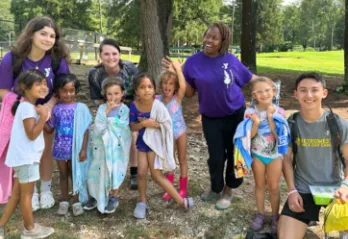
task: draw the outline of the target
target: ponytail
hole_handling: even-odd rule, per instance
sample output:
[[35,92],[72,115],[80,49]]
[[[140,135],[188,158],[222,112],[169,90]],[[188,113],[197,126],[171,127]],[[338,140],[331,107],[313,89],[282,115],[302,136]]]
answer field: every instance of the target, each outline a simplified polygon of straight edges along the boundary
[[11,110],[11,112],[13,115],[14,116],[20,103],[20,100],[22,96],[19,94],[18,95],[15,102],[12,107]]

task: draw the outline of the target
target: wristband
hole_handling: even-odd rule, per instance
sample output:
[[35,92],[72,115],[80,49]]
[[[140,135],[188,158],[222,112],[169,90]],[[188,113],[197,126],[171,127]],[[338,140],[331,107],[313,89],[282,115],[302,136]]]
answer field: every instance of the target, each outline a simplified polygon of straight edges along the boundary
[[290,190],[288,193],[288,196],[294,193],[298,192],[297,189],[292,189],[294,190]]
[[341,187],[343,185],[347,187],[348,187],[348,180],[346,179],[345,181],[344,179],[341,183]]

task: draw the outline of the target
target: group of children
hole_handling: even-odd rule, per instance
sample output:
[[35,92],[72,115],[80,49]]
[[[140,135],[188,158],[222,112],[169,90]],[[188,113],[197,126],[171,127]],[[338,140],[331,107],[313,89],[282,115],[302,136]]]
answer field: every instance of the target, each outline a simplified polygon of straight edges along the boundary
[[[65,215],[69,211],[69,176],[72,180],[72,211],[75,216],[81,215],[86,210],[91,210],[97,207],[101,213],[114,213],[118,205],[118,196],[120,187],[125,178],[132,140],[131,131],[139,131],[136,143],[138,151],[138,185],[140,197],[133,214],[137,218],[145,218],[147,210],[146,197],[146,176],[149,168],[152,178],[166,191],[162,198],[169,201],[172,197],[183,208],[188,209],[193,207],[193,199],[187,197],[187,177],[186,144],[187,140],[185,123],[182,113],[181,102],[185,92],[185,81],[179,63],[166,62],[171,66],[160,76],[162,96],[155,96],[156,88],[155,81],[147,74],[140,74],[134,78],[133,85],[136,100],[128,107],[122,101],[125,95],[122,79],[111,77],[106,78],[102,85],[105,103],[99,106],[94,124],[92,126],[92,116],[87,106],[76,101],[76,95],[80,88],[80,83],[74,74],[61,74],[55,77],[54,91],[59,100],[50,113],[48,106],[36,105],[36,101],[45,97],[48,91],[45,76],[37,70],[27,70],[19,75],[18,96],[12,112],[15,116],[9,148],[5,163],[15,170],[13,192],[0,221],[0,238],[5,238],[4,228],[19,203],[25,226],[20,238],[43,238],[53,233],[53,228],[45,227],[34,223],[32,212],[40,208],[31,197],[35,194],[34,183],[40,178],[39,165],[44,146],[43,131],[55,134],[53,149],[53,156],[58,165],[61,196],[57,215]],[[179,193],[173,185],[175,164],[174,154],[175,144],[177,145],[181,170]],[[165,177],[162,172],[169,172]]]
[[[25,227],[21,238],[32,238],[36,235],[47,236],[53,233],[53,228],[44,227],[34,223],[32,211],[39,207],[31,200],[34,193],[34,182],[39,179],[39,163],[44,148],[43,131],[55,133],[53,156],[59,167],[61,200],[57,214],[66,215],[70,207],[68,186],[69,176],[72,180],[73,196],[71,203],[74,216],[81,215],[84,210],[91,210],[97,207],[101,213],[114,213],[119,203],[118,198],[120,187],[125,178],[128,165],[132,136],[131,132],[138,131],[136,144],[138,152],[138,188],[140,197],[134,211],[134,216],[139,219],[145,218],[148,209],[146,195],[147,174],[149,169],[153,180],[165,191],[162,199],[167,200],[172,199],[183,208],[188,209],[193,207],[193,199],[187,197],[188,169],[186,157],[187,139],[185,122],[183,117],[181,103],[185,93],[185,80],[181,70],[181,62],[172,62],[169,58],[162,60],[165,70],[160,77],[160,87],[161,95],[155,97],[156,85],[152,77],[145,73],[137,75],[132,82],[136,100],[128,106],[121,102],[126,94],[122,81],[117,78],[109,77],[104,81],[102,86],[105,103],[99,106],[94,123],[88,108],[85,104],[76,102],[76,97],[81,85],[74,74],[61,74],[55,78],[54,91],[59,100],[50,113],[46,106],[36,105],[36,100],[46,97],[47,91],[45,76],[37,70],[29,70],[22,73],[19,78],[18,98],[12,110],[15,117],[6,163],[15,170],[13,192],[0,221],[0,238],[9,219],[19,203]],[[276,90],[273,80],[261,77],[252,82],[252,96],[256,103],[246,110],[245,117],[251,119],[253,123],[251,134],[251,153],[253,157],[252,167],[256,184],[256,203],[259,212],[251,225],[256,230],[262,229],[264,222],[264,208],[265,186],[267,182],[269,188],[272,211],[272,230],[276,230],[280,199],[279,184],[282,167],[281,156],[277,151],[277,136],[272,114],[276,113],[284,117],[284,110],[272,103]],[[174,148],[177,148],[180,167],[180,192],[173,186],[175,163]],[[165,177],[161,171],[167,172]]]

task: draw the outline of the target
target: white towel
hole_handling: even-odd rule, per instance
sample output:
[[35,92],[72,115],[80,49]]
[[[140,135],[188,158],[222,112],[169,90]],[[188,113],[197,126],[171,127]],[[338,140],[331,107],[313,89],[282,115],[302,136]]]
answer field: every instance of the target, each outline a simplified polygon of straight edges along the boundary
[[155,99],[150,114],[150,118],[154,120],[160,124],[160,129],[154,128],[146,128],[143,138],[144,142],[156,153],[154,169],[160,169],[164,171],[170,171],[175,170],[176,166],[174,158],[174,140],[173,135],[172,120],[170,115],[163,103]]

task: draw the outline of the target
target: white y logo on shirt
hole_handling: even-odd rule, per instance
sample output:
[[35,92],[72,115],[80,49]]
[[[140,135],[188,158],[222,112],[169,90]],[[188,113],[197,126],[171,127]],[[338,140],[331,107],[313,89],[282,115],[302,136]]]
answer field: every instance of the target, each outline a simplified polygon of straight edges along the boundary
[[45,70],[45,76],[48,77],[50,73],[51,68],[47,68],[43,69]]
[[233,84],[234,78],[233,73],[231,69],[228,70],[228,67],[229,63],[223,63],[222,69],[223,67],[224,71],[224,83],[225,83],[227,88],[229,88],[229,86]]

